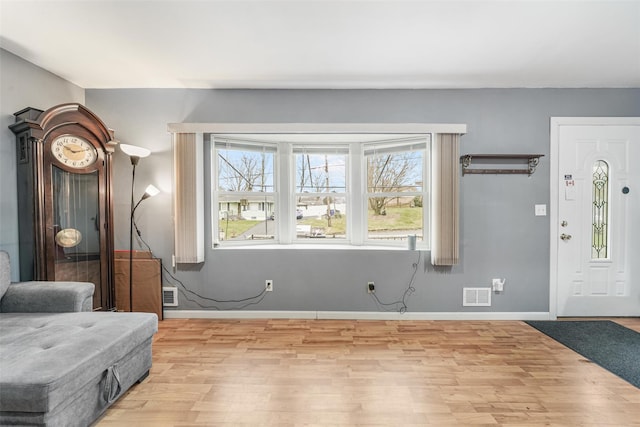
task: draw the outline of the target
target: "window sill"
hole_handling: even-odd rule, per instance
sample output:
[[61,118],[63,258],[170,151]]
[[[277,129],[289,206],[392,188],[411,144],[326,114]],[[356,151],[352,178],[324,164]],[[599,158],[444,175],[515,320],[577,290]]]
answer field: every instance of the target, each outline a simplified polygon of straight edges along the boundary
[[[214,250],[245,250],[249,249],[270,250],[362,250],[385,251],[408,251],[407,247],[399,246],[367,245],[356,246],[358,245],[342,244],[315,244],[293,243],[291,244],[266,244],[244,245],[220,246],[214,247]],[[428,251],[428,249],[419,247],[414,251]]]

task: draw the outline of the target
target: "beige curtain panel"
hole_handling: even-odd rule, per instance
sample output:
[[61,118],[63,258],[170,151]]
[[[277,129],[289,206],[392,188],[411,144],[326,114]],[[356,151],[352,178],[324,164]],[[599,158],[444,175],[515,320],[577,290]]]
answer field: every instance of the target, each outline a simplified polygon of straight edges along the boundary
[[457,264],[459,260],[459,149],[460,134],[435,134],[435,138],[432,144],[432,179],[433,183],[431,229],[432,234],[431,249],[431,264],[438,266],[448,266]]
[[203,141],[202,134],[190,133],[173,133],[174,175],[174,203],[175,257],[176,263],[199,263],[204,262],[204,202],[203,198],[204,192],[203,183]]

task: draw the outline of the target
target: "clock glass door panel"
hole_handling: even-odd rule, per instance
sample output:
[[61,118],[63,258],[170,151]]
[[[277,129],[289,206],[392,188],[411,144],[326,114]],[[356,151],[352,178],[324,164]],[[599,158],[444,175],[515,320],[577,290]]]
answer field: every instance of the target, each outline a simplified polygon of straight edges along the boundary
[[71,281],[90,282],[95,284],[94,301],[94,307],[100,306],[102,288],[100,225],[99,177],[97,171],[85,174],[69,172],[53,165],[52,169],[53,209],[54,259],[54,280],[63,281]]

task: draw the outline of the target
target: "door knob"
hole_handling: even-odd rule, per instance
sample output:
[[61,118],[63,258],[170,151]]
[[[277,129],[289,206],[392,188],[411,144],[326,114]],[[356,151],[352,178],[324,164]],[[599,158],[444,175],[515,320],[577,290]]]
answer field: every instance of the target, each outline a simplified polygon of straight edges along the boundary
[[563,233],[563,234],[560,235],[560,237],[563,241],[567,241],[571,239],[572,237],[571,235]]

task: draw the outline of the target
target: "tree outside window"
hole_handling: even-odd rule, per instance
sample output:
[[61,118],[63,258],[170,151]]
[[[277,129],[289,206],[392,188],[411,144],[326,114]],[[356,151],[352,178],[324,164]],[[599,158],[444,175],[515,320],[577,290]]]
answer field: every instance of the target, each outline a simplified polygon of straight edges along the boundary
[[388,240],[405,240],[408,235],[416,235],[418,240],[424,240],[425,219],[423,207],[425,172],[426,137],[419,140],[399,141],[365,145],[367,200],[367,239],[373,241]]

